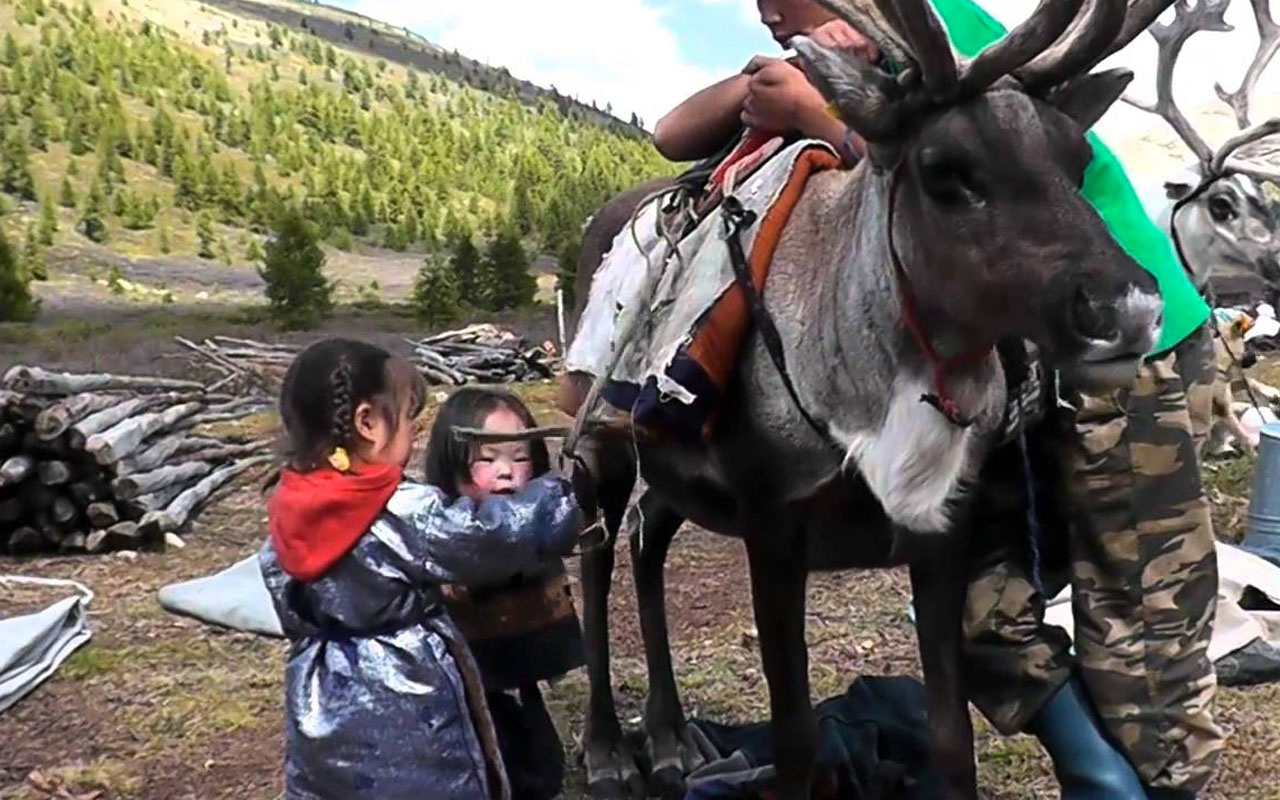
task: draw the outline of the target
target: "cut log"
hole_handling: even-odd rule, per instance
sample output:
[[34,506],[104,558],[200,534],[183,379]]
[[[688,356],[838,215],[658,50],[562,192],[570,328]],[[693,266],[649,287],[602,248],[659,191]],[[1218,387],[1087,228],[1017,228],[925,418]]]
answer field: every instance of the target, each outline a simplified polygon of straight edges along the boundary
[[269,410],[269,404],[264,403],[256,407],[246,407],[230,411],[213,413],[207,412],[199,414],[192,418],[195,425],[205,425],[213,423],[232,421],[241,419]]
[[[0,501],[0,523],[15,523],[21,519],[26,511],[26,505],[21,495],[17,495]],[[0,525],[0,528],[9,528],[8,524],[4,525]]]
[[213,467],[206,462],[192,461],[165,467],[148,472],[119,477],[112,482],[112,491],[117,498],[128,500],[152,493],[175,483],[186,481],[207,475]]
[[100,465],[110,465],[136,450],[147,437],[165,430],[182,420],[195,414],[205,407],[196,401],[172,406],[162,411],[144,414],[123,421],[113,427],[88,437],[85,443],[85,450],[92,454]]
[[75,531],[64,536],[59,546],[59,552],[68,554],[81,553],[85,552],[87,536],[83,531]]
[[79,481],[69,485],[66,490],[73,500],[81,507],[85,507],[92,503],[98,502],[108,499],[109,492],[107,487],[96,481]]
[[124,399],[119,395],[100,393],[82,393],[65,399],[47,408],[38,415],[35,421],[35,430],[41,439],[53,439],[65,432],[75,423],[94,413],[104,410],[118,404]]
[[271,456],[258,456],[224,466],[201,480],[197,484],[180,495],[162,511],[151,512],[143,516],[139,527],[143,538],[149,541],[162,537],[164,533],[178,531],[186,524],[195,509],[209,497],[213,492],[239,475],[252,468],[272,462]]
[[105,529],[120,521],[120,514],[115,504],[111,502],[96,502],[88,505],[86,509],[86,516],[90,524],[95,528]]
[[143,514],[153,511],[163,510],[180,494],[194,485],[197,479],[178,482],[148,494],[141,496],[130,501],[142,510]]
[[42,538],[44,544],[43,550],[56,550],[64,537],[63,531],[55,524],[48,520],[41,520],[37,526]]
[[40,482],[46,486],[60,486],[69,483],[73,474],[71,467],[66,461],[43,461],[36,466]]
[[10,535],[8,545],[9,552],[14,555],[29,555],[41,552],[44,540],[40,533],[34,528],[27,526],[16,528]]
[[158,391],[163,390],[202,390],[203,386],[198,382],[147,376],[127,376],[108,374],[77,374],[50,372],[38,367],[19,365],[10,369],[4,376],[3,383],[6,388],[23,393],[42,395],[71,395],[87,392],[114,390]]
[[62,531],[72,530],[79,519],[79,513],[74,503],[68,497],[60,496],[53,501],[49,514],[54,525]]
[[271,440],[258,440],[243,444],[218,444],[212,447],[195,451],[190,454],[188,458],[215,463],[257,454],[269,449],[271,445]]
[[166,435],[151,442],[144,442],[144,447],[122,459],[115,466],[116,475],[121,476],[139,472],[146,472],[163,466],[174,456],[220,445],[220,440],[202,437],[193,437],[181,432]]
[[34,474],[36,469],[36,463],[34,459],[25,455],[20,455],[7,458],[0,467],[0,488],[4,488],[18,485]]
[[71,426],[69,433],[71,446],[77,449],[83,449],[86,441],[89,437],[116,425],[141,411],[149,401],[145,398],[138,397],[128,399],[106,409],[92,414]]
[[16,427],[10,423],[4,423],[0,425],[0,456],[8,456],[20,444],[22,437]]

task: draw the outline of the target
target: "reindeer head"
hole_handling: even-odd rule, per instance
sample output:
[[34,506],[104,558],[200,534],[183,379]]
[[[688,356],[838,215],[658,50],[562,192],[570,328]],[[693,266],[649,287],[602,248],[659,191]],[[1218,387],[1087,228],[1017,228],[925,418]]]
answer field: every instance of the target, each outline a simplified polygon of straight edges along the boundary
[[1156,103],[1148,104],[1126,97],[1125,102],[1163,118],[1198,159],[1190,177],[1173,179],[1165,183],[1167,197],[1174,203],[1170,227],[1176,231],[1187,267],[1198,289],[1204,291],[1215,271],[1233,268],[1254,272],[1275,288],[1280,282],[1280,217],[1266,203],[1259,180],[1280,180],[1280,172],[1232,157],[1241,146],[1280,130],[1273,121],[1249,129],[1249,105],[1254,87],[1280,46],[1280,28],[1272,19],[1267,0],[1251,0],[1259,38],[1258,47],[1239,88],[1232,93],[1217,85],[1218,96],[1233,109],[1238,126],[1246,131],[1213,150],[1177,106],[1172,90],[1175,65],[1186,41],[1198,31],[1227,32],[1234,28],[1223,18],[1231,0],[1176,0],[1174,19],[1168,24],[1153,24],[1148,31],[1157,44]]
[[1112,383],[1132,380],[1137,360],[1155,345],[1163,306],[1154,279],[1122,249],[1080,190],[1093,154],[1084,134],[1119,97],[1133,76],[1123,69],[1089,74],[1096,63],[1131,40],[1173,0],[1137,0],[1131,10],[1122,0],[1045,0],[1027,21],[958,69],[946,33],[925,0],[876,0],[874,9],[861,0],[817,0],[872,38],[902,69],[896,77],[799,36],[793,40],[820,89],[836,105],[846,123],[867,140],[871,169],[889,176],[894,238],[926,326],[942,320],[956,341],[965,346],[1013,334],[1033,339],[1054,362],[1085,364],[1086,377]]

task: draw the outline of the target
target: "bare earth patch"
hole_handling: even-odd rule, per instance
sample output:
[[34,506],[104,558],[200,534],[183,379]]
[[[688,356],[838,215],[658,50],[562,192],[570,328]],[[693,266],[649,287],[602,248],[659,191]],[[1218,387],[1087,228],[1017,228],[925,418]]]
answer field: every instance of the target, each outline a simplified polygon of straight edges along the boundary
[[[162,554],[20,561],[0,557],[0,573],[76,578],[98,595],[90,608],[94,637],[47,682],[0,718],[0,798],[98,797],[103,798],[276,798],[282,793],[282,672],[286,644],[250,635],[226,632],[165,614],[155,600],[156,590],[169,583],[212,573],[253,552],[266,535],[263,499],[254,486],[244,486],[202,515],[184,538],[188,546]],[[740,543],[687,527],[676,539],[668,564],[668,604],[677,674],[688,715],[744,723],[767,716],[767,694],[759,663],[743,549]],[[808,630],[814,700],[840,693],[856,675],[919,674],[914,632],[905,614],[910,588],[902,571],[822,574],[810,580]],[[182,374],[186,363],[172,357],[171,333],[252,331],[264,338],[279,338],[258,321],[233,323],[218,314],[115,317],[102,310],[104,328],[68,345],[64,317],[0,341],[0,366],[46,356],[73,369],[94,366]],[[1280,798],[1280,685],[1219,691],[1219,716],[1232,733],[1219,775],[1204,798]],[[1048,762],[1033,739],[996,737],[979,717],[979,771],[986,798],[1053,798],[1057,793]],[[637,724],[646,684],[626,543],[620,541],[612,602],[615,685],[624,724]],[[1248,497],[1248,464],[1219,461],[1208,472],[1225,538],[1240,535],[1239,499]],[[548,696],[568,749],[581,733],[587,681],[579,671],[550,688]],[[371,316],[345,316],[329,324],[325,331],[373,335],[392,345],[413,322],[383,313]],[[518,387],[544,423],[556,421],[552,383]],[[0,594],[0,615],[29,610],[51,600],[51,595],[17,591]],[[566,798],[583,796],[582,774],[574,761]],[[546,313],[528,327],[546,332]]]

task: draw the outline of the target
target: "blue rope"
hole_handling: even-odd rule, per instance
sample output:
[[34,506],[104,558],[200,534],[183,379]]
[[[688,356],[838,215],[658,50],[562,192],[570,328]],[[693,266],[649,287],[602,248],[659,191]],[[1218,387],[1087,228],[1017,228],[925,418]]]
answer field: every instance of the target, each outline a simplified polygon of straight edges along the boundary
[[1042,532],[1037,507],[1037,498],[1032,466],[1025,430],[1019,431],[1019,447],[1022,459],[1024,481],[1027,489],[1027,521],[1028,525],[1031,575],[1034,586],[1043,599],[1047,600],[1041,574],[1041,556],[1040,547]]

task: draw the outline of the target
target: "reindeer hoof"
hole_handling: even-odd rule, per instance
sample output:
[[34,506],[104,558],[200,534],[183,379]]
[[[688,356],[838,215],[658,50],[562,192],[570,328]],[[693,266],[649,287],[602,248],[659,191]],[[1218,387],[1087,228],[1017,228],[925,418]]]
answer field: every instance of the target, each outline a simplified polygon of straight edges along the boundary
[[681,800],[685,795],[685,777],[704,764],[705,760],[689,733],[688,728],[684,726],[678,734],[669,732],[665,735],[648,738],[648,749],[652,765],[650,784],[650,793],[666,800]]
[[593,800],[644,800],[647,796],[645,782],[634,757],[625,745],[620,744],[603,755],[586,758],[588,793]]

